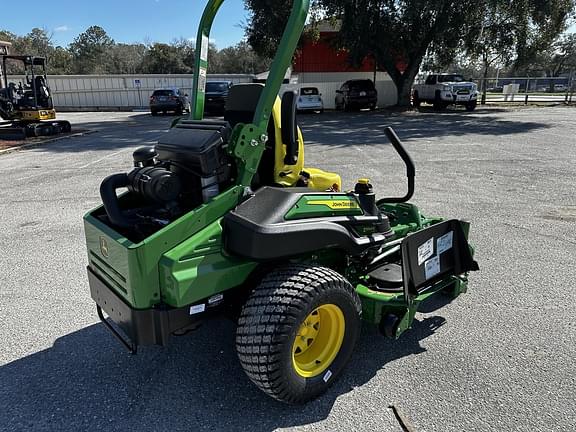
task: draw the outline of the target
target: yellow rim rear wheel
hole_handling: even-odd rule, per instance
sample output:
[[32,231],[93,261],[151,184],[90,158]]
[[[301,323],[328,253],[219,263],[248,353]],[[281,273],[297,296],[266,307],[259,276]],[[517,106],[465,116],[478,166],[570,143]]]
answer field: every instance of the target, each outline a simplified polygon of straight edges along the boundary
[[341,348],[345,333],[345,319],[342,310],[334,304],[326,304],[318,307],[311,312],[301,324],[295,337],[292,349],[292,360],[294,368],[298,375],[305,378],[311,378],[319,375],[327,369],[334,360]]
[[236,333],[236,346],[239,359],[246,374],[262,391],[278,400],[290,403],[304,403],[322,394],[337,380],[350,358],[360,330],[361,301],[353,286],[341,275],[329,268],[305,264],[289,264],[269,272],[253,290],[242,309]]

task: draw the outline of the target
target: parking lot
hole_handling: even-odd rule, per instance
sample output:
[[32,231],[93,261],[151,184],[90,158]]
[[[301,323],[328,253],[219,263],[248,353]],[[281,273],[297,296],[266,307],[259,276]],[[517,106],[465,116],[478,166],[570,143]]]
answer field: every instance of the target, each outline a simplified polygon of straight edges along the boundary
[[573,431],[576,415],[576,338],[574,282],[576,278],[576,110],[564,107],[506,109],[493,107],[469,113],[463,111],[392,113],[385,112],[331,113],[299,117],[307,144],[306,164],[340,172],[347,188],[352,188],[357,177],[369,177],[379,196],[399,195],[405,191],[405,169],[384,136],[384,126],[393,126],[415,160],[417,170],[415,202],[425,214],[471,220],[471,234],[481,271],[471,275],[469,292],[438,310],[428,307],[418,316],[412,329],[396,341],[387,340],[371,327],[365,327],[349,367],[326,395],[301,408],[279,404],[261,393],[245,376],[235,355],[233,323],[223,320],[210,322],[186,337],[174,338],[168,348],[142,348],[137,356],[129,356],[99,322],[88,290],[82,215],[100,203],[98,188],[105,175],[130,170],[132,149],[153,142],[167,129],[173,117],[134,113],[80,113],[61,115],[77,127],[95,132],[0,156],[0,339],[0,431],[47,430],[199,431],[294,430],[335,431],[403,431],[390,406],[398,407],[418,431]]

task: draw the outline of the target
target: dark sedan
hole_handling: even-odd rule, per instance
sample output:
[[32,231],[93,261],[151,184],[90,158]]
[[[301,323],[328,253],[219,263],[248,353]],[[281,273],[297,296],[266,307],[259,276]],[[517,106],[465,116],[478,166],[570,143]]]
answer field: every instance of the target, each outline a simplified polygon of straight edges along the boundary
[[373,82],[369,79],[347,80],[336,93],[335,104],[337,109],[347,111],[354,109],[359,109],[368,108],[372,110],[376,108],[378,100],[378,94]]
[[223,114],[230,87],[232,86],[232,83],[228,81],[212,81],[206,83],[205,106],[205,112],[213,114]]

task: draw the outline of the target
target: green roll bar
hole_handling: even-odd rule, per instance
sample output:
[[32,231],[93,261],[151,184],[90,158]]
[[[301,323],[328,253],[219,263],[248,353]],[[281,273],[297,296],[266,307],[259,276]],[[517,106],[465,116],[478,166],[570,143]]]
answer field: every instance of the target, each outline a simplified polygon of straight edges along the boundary
[[[286,71],[290,65],[299,40],[304,28],[309,9],[310,0],[294,0],[291,14],[272,65],[264,90],[257,106],[253,120],[253,124],[261,130],[266,130],[273,106],[285,76]],[[196,40],[196,54],[193,87],[193,95],[191,115],[193,120],[202,120],[204,112],[206,77],[208,62],[208,51],[210,31],[215,17],[224,0],[209,0],[201,20]]]

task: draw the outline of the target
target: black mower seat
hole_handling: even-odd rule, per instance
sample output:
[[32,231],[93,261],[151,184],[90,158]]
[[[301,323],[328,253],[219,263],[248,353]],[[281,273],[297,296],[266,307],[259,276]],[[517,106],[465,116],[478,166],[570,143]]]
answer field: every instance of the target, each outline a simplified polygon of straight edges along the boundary
[[377,290],[388,292],[403,292],[403,279],[402,266],[394,263],[390,263],[372,270],[368,275],[369,281]]
[[225,250],[229,253],[256,261],[282,259],[331,248],[340,249],[351,255],[359,255],[368,248],[382,243],[393,235],[392,231],[356,238],[347,226],[355,221],[360,221],[367,216],[357,216],[353,218],[345,216],[335,216],[289,220],[284,217],[298,202],[305,195],[325,195],[325,192],[312,192],[307,188],[284,188],[262,187],[250,198],[225,215],[223,219],[223,233]]

